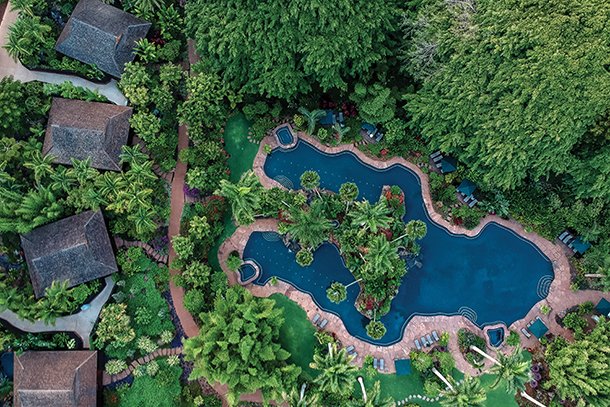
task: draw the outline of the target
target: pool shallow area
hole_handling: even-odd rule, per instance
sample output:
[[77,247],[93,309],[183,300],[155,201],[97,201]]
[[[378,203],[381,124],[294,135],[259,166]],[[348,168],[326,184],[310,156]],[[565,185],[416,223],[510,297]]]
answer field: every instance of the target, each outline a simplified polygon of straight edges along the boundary
[[281,144],[287,146],[293,143],[294,139],[290,129],[286,126],[283,127],[279,128],[276,132],[278,138]]
[[504,340],[504,329],[500,327],[501,328],[491,329],[487,330],[487,334],[490,340],[490,344],[495,347],[497,347],[501,345]]
[[533,305],[548,295],[548,289],[553,279],[552,264],[534,245],[497,224],[488,224],[478,236],[473,238],[453,234],[429,220],[423,202],[418,177],[406,167],[396,165],[384,170],[379,170],[363,163],[353,153],[324,154],[300,139],[296,148],[289,150],[276,149],[265,161],[265,172],[271,178],[284,177],[299,186],[301,173],[312,169],[320,174],[321,187],[337,192],[344,182],[355,182],[360,192],[358,199],[365,198],[372,202],[377,202],[383,185],[397,185],[405,192],[406,212],[404,220],[422,219],[428,224],[428,235],[420,241],[424,267],[412,269],[405,277],[389,313],[380,319],[387,328],[386,336],[376,341],[367,336],[365,327],[370,321],[358,312],[354,305],[359,289],[357,284],[348,288],[347,300],[339,304],[331,303],[326,296],[326,288],[335,280],[347,285],[354,280],[334,245],[324,244],[314,252],[314,262],[305,269],[296,263],[294,253],[289,252],[280,241],[271,241],[258,232],[252,234],[244,250],[244,259],[255,259],[260,267],[260,276],[253,282],[263,286],[274,276],[291,284],[301,291],[309,293],[320,308],[340,316],[350,334],[364,341],[383,346],[401,341],[406,323],[415,315],[464,315],[479,326],[503,323],[507,326],[526,315]]
[[239,270],[240,275],[242,283],[243,282],[245,282],[249,280],[255,276],[256,272],[256,270],[252,264],[243,264]]

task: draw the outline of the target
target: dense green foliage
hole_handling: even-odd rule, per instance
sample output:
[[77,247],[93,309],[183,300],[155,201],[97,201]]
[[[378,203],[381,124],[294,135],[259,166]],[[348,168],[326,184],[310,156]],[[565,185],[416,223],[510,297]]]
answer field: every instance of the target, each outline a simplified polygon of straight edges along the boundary
[[373,3],[365,0],[352,1],[348,3],[336,1],[316,2],[305,0],[293,0],[286,2],[271,0],[260,2],[244,0],[235,1],[221,0],[200,0],[187,3],[186,28],[187,34],[196,40],[198,51],[212,62],[215,68],[223,70],[223,79],[235,89],[243,89],[249,93],[268,95],[287,99],[311,90],[314,81],[324,89],[346,88],[349,77],[362,77],[376,64],[381,63],[391,55],[392,37],[397,27],[398,11],[391,0],[381,0]]
[[265,400],[282,400],[282,393],[296,385],[296,380],[301,371],[297,366],[283,364],[290,355],[278,342],[279,330],[284,320],[282,316],[283,309],[274,308],[275,300],[254,298],[251,293],[240,286],[233,286],[226,292],[226,298],[217,295],[214,305],[214,310],[200,315],[202,324],[199,336],[188,339],[184,342],[185,359],[195,361],[195,366],[190,376],[191,380],[204,377],[211,383],[218,382],[229,385],[228,401],[230,405],[235,405],[242,393],[249,393],[260,389]]
[[124,394],[121,394],[119,407],[147,407],[152,405],[162,407],[174,407],[180,405],[180,397],[182,390],[179,378],[182,372],[181,366],[169,366],[165,359],[158,362],[158,371],[153,375],[148,374],[135,378],[133,384],[128,388],[123,390]]

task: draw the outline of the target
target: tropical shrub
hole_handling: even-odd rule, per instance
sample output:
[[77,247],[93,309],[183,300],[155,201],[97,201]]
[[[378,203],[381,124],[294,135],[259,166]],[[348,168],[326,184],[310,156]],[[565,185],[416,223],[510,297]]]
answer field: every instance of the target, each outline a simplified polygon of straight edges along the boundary
[[113,359],[108,361],[105,365],[105,370],[107,374],[112,375],[116,375],[122,372],[126,369],[127,369],[127,363],[123,360]]

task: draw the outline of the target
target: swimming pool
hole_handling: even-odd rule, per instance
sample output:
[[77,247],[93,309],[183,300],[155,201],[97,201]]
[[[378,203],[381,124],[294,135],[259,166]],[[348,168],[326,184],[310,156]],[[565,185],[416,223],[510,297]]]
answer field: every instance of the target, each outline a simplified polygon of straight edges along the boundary
[[501,345],[504,339],[504,329],[500,327],[500,328],[493,329],[489,329],[487,332],[488,336],[490,340],[490,344],[495,347],[497,347]]
[[281,144],[285,145],[289,145],[294,142],[293,141],[293,136],[290,130],[287,126],[284,126],[277,130],[276,133]]
[[252,264],[243,264],[239,270],[240,275],[242,283],[243,282],[245,282],[254,277],[256,273],[256,270]]
[[430,221],[423,203],[418,177],[404,166],[393,166],[382,171],[365,164],[350,152],[331,155],[322,153],[300,139],[295,149],[288,151],[277,149],[266,159],[265,172],[270,178],[285,177],[299,186],[301,174],[307,170],[316,170],[320,175],[320,187],[337,192],[344,182],[355,182],[360,192],[358,199],[365,198],[372,202],[377,201],[383,185],[397,185],[405,192],[406,214],[403,221],[422,219],[428,224],[428,235],[420,241],[424,267],[412,269],[405,277],[389,313],[380,319],[388,330],[381,340],[374,341],[366,335],[365,325],[370,322],[355,309],[354,303],[359,291],[357,284],[348,288],[347,300],[339,304],[332,304],[326,297],[326,289],[333,280],[348,284],[354,280],[333,245],[324,244],[314,253],[314,263],[305,269],[296,263],[294,254],[289,252],[280,241],[267,241],[260,233],[253,233],[244,250],[244,258],[254,258],[261,266],[260,275],[253,283],[263,285],[273,276],[291,283],[300,290],[311,294],[320,307],[341,317],[351,335],[378,345],[388,345],[401,341],[405,325],[414,315],[464,315],[480,326],[503,323],[508,326],[513,322],[524,317],[534,304],[547,296],[553,273],[551,262],[532,244],[497,224],[488,224],[478,236],[474,238],[451,234],[445,229]]

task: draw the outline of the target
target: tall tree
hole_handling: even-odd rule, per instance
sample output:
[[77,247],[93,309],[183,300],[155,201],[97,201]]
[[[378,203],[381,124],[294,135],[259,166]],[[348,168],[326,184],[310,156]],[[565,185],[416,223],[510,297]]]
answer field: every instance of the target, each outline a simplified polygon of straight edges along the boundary
[[348,182],[341,185],[339,193],[342,200],[346,201],[346,213],[348,212],[350,203],[356,200],[359,194],[359,190],[356,184]]
[[[505,0],[497,2],[480,1],[469,18],[470,30],[461,33],[455,13],[436,14],[441,23],[427,26],[429,30],[443,30],[443,35],[437,36],[443,68],[424,84],[423,88],[414,95],[409,95],[408,111],[414,116],[412,122],[433,147],[453,154],[480,174],[484,180],[503,188],[515,188],[527,177],[535,180],[555,174],[570,173],[596,187],[580,193],[596,196],[599,189],[604,196],[610,192],[603,182],[607,168],[600,173],[598,168],[579,162],[583,158],[588,164],[597,151],[606,151],[610,143],[606,138],[592,139],[588,151],[583,151],[586,132],[606,115],[610,108],[607,67],[610,60],[610,26],[594,23],[603,20],[610,11],[610,3],[591,0],[576,2],[569,0],[532,0],[524,7],[515,7],[514,1]],[[582,21],[588,21],[584,30]]]
[[314,355],[314,362],[310,363],[311,369],[321,370],[321,372],[313,382],[319,385],[321,390],[345,395],[351,393],[354,383],[356,379],[355,375],[358,370],[358,366],[350,364],[355,358],[355,355],[348,355],[346,347],[338,350],[336,344],[329,344],[329,352],[324,356]]
[[280,328],[284,321],[282,317],[283,309],[276,309],[274,300],[254,297],[251,292],[237,285],[231,287],[226,293],[226,299],[219,295],[215,300],[213,311],[199,315],[202,322],[199,335],[184,341],[184,358],[195,363],[194,368],[188,380],[195,380],[203,376],[211,383],[217,382],[230,384],[227,400],[231,406],[236,405],[242,393],[251,393],[260,389],[265,402],[272,400],[283,401],[282,394],[285,390],[296,386],[296,380],[301,371],[299,367],[283,362],[291,355],[279,345]]
[[287,225],[287,232],[290,233],[292,238],[297,240],[306,246],[311,248],[315,248],[326,240],[332,227],[332,222],[324,216],[323,207],[319,201],[314,201],[310,208],[304,209],[299,208],[291,210],[288,215],[288,219],[292,222]]
[[439,402],[444,407],[474,407],[483,405],[487,397],[485,391],[481,386],[480,379],[471,377],[468,373],[466,373],[463,382],[459,384],[456,383],[452,376],[447,378],[452,388],[445,390],[441,390],[440,394],[443,396]]
[[312,90],[311,85],[316,82],[325,90],[333,88],[347,89],[347,78],[364,76],[375,64],[390,56],[399,13],[393,0],[380,0],[372,2],[366,0],[313,2],[306,0],[267,0],[263,2],[243,0],[196,0],[186,3],[186,30],[189,38],[195,38],[198,51],[218,69],[222,71],[223,79],[235,89],[243,88],[245,92],[268,95],[287,99]]
[[361,376],[358,379],[361,385],[363,396],[362,400],[357,399],[348,401],[347,407],[392,407],[394,404],[394,399],[391,397],[385,398],[381,398],[380,381],[376,381],[372,389],[367,391],[365,388]]
[[507,393],[514,394],[521,390],[525,391],[525,383],[530,380],[530,367],[531,363],[527,361],[523,361],[523,355],[518,346],[511,355],[505,355],[495,347],[498,363],[488,370],[488,373],[496,375],[496,378],[490,387],[490,390],[496,390],[503,382]]
[[288,403],[290,407],[319,407],[318,401],[319,397],[319,393],[315,393],[307,395],[305,392],[306,384],[303,384],[300,392],[294,387],[289,394],[284,394],[284,400]]
[[372,206],[367,199],[356,203],[354,209],[349,214],[353,226],[361,226],[363,231],[370,229],[372,233],[377,233],[378,228],[387,228],[392,220],[388,215],[390,212],[385,202],[380,202]]
[[306,171],[300,176],[301,185],[304,189],[309,190],[314,190],[320,196],[319,191],[318,193],[318,188],[320,184],[320,178],[319,174],[315,171]]
[[363,273],[363,278],[368,279],[374,279],[380,274],[385,273],[393,267],[392,262],[399,259],[396,249],[397,249],[396,245],[387,241],[387,240],[384,234],[372,237],[367,248],[368,252],[364,257],[366,263],[362,269]]
[[258,208],[260,198],[260,194],[263,188],[260,184],[259,179],[251,170],[242,175],[237,184],[233,184],[226,180],[221,181],[218,190],[214,193],[228,199],[232,209],[233,215],[239,224],[245,226],[254,223],[254,218],[255,212]]

